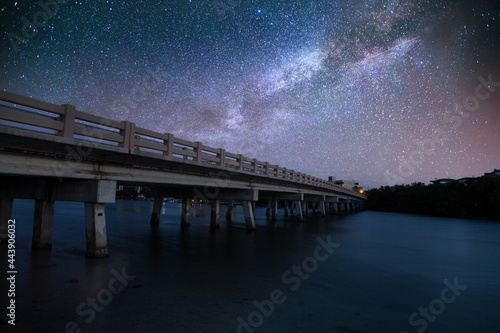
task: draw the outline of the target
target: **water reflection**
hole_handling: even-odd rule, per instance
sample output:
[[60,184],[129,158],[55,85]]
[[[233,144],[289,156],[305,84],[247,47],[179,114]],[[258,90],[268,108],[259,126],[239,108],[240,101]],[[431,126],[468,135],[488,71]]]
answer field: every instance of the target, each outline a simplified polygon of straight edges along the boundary
[[[287,298],[259,328],[259,332],[303,331],[326,332],[417,332],[408,322],[409,315],[438,296],[445,278],[451,280],[456,276],[470,287],[456,302],[446,307],[446,312],[428,327],[427,332],[495,331],[498,323],[496,311],[500,305],[499,268],[495,259],[500,250],[500,225],[488,222],[432,218],[407,215],[369,212],[326,218],[309,214],[304,222],[298,222],[294,216],[284,217],[282,210],[276,222],[265,216],[265,208],[256,207],[256,232],[247,232],[241,206],[234,206],[233,221],[225,221],[226,206],[221,206],[221,229],[210,230],[210,206],[199,206],[193,209],[190,228],[180,228],[180,203],[164,203],[159,225],[149,225],[152,202],[119,201],[107,207],[107,229],[110,257],[105,259],[84,259],[85,243],[83,205],[57,203],[54,224],[54,241],[52,251],[31,251],[33,201],[15,200],[14,214],[22,227],[17,230],[19,271],[18,279],[19,327],[23,332],[63,332],[67,322],[74,321],[83,332],[199,332],[236,332],[237,318],[255,311],[254,300],[268,300],[271,290],[282,288]],[[300,289],[291,293],[282,279],[283,274],[312,254],[317,244],[317,238],[329,236],[341,245],[326,261],[318,264],[317,270],[302,282]],[[124,291],[113,296],[113,300],[89,323],[75,311],[78,306],[107,287],[114,273],[123,269],[136,277]],[[2,257],[6,257],[5,249],[1,248]]]

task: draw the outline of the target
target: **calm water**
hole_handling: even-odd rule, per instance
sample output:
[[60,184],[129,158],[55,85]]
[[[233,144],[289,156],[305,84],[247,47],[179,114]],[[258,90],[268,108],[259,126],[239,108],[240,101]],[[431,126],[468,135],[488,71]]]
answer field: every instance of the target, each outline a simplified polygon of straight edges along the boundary
[[[106,259],[85,259],[85,237],[83,204],[56,202],[52,251],[31,252],[31,242],[34,201],[14,200],[14,214],[17,224],[17,327],[0,326],[6,332],[91,332],[238,332],[278,332],[498,332],[500,325],[500,222],[434,218],[389,213],[367,212],[324,218],[309,215],[303,223],[280,216],[275,225],[266,219],[263,208],[257,208],[257,231],[249,233],[245,230],[241,207],[235,208],[235,222],[221,221],[221,230],[209,230],[208,208],[196,209],[189,228],[180,228],[180,206],[174,202],[165,204],[159,227],[149,226],[152,202],[119,201],[107,207],[107,229],[110,257]],[[2,245],[0,269],[6,273],[6,247]],[[319,245],[328,242],[337,243],[331,255]],[[7,288],[3,278],[1,289],[3,310]],[[300,272],[293,273],[293,266],[305,265]],[[122,292],[113,294],[120,286],[127,284]],[[455,295],[447,286],[445,280],[455,288]],[[123,273],[122,282],[114,277]],[[254,304],[255,299],[261,307],[261,312]]]

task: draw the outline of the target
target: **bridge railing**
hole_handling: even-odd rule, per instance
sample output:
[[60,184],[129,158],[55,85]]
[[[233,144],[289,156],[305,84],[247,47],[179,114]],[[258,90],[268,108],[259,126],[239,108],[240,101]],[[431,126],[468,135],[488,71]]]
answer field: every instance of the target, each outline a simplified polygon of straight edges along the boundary
[[252,158],[228,152],[223,149],[206,146],[199,142],[194,142],[176,137],[170,133],[161,133],[138,127],[134,123],[127,121],[117,121],[93,115],[76,110],[75,106],[67,104],[63,105],[56,105],[4,91],[0,91],[0,126],[17,128],[66,138],[90,141],[99,144],[108,145],[125,148],[133,155],[143,151],[162,158],[182,159],[199,163],[205,163],[246,172],[250,172],[265,176],[332,189],[351,195],[356,195],[356,193],[333,183],[302,173]]

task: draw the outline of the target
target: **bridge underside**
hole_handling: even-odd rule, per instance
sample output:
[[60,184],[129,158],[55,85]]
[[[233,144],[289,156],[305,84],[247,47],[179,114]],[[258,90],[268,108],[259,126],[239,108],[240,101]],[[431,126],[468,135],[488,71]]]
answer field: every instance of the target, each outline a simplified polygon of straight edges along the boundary
[[[0,182],[4,185],[0,189],[0,242],[5,242],[8,238],[7,221],[12,218],[13,199],[18,198],[35,200],[35,209],[32,245],[32,249],[50,249],[52,245],[52,231],[54,207],[54,201],[69,201],[84,202],[87,249],[86,256],[91,257],[108,256],[107,245],[105,203],[115,203],[116,187],[119,182],[112,180],[104,180],[45,177],[24,177],[12,175],[0,177]],[[318,213],[323,216],[361,210],[365,204],[361,201],[299,190],[289,190],[273,191],[268,189],[248,186],[246,188],[207,186],[191,186],[160,183],[155,186],[153,192],[155,199],[153,206],[150,223],[159,224],[164,197],[175,198],[182,200],[181,226],[189,226],[192,203],[201,200],[211,203],[211,213],[210,228],[219,228],[221,200],[227,205],[225,220],[232,220],[232,211],[235,204],[243,205],[246,226],[248,230],[255,230],[255,208],[258,200],[268,200],[267,213],[271,220],[277,220],[279,201],[286,216],[295,214],[298,221],[304,221],[305,215]],[[133,183],[137,185],[153,185],[149,183]]]

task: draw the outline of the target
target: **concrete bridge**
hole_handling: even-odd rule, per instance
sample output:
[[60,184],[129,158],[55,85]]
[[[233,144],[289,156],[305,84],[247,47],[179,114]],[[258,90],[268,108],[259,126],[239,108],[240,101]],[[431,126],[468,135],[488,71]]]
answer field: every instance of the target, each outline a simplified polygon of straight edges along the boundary
[[35,209],[32,248],[51,248],[54,201],[73,201],[84,202],[87,246],[87,257],[108,256],[107,248],[105,203],[114,203],[117,185],[136,185],[153,187],[155,198],[151,219],[152,224],[159,223],[163,197],[174,197],[182,200],[181,226],[188,226],[192,200],[202,200],[211,202],[211,228],[219,228],[221,201],[227,201],[226,219],[232,219],[232,208],[235,203],[242,204],[247,230],[255,230],[255,205],[258,200],[268,200],[268,214],[271,219],[277,219],[278,201],[283,203],[285,215],[295,214],[300,222],[311,209],[323,216],[361,210],[364,206],[365,196],[321,179],[276,165],[206,146],[199,142],[193,142],[175,137],[168,133],[159,133],[139,127],[128,121],[120,122],[81,112],[72,105],[56,105],[0,90],[0,224],[0,243],[8,238],[7,224],[12,215],[13,198],[35,199]]

